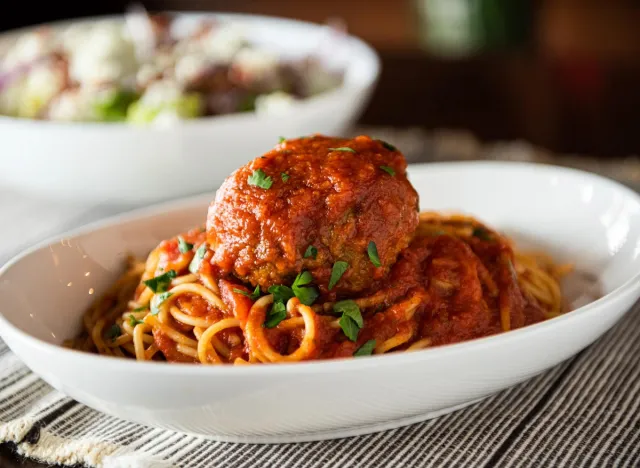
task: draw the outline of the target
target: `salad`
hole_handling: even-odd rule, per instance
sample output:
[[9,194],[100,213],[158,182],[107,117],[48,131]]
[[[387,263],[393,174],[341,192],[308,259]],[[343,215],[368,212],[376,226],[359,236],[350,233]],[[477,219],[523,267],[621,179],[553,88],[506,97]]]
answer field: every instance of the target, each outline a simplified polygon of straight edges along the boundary
[[271,114],[280,114],[288,111],[295,102],[334,89],[342,84],[343,72],[326,66],[318,55],[311,55],[295,59],[284,59],[278,54],[249,41],[241,24],[202,20],[189,35],[177,37],[172,30],[173,17],[164,14],[150,15],[138,13],[127,17],[125,22],[103,21],[86,24],[78,23],[61,30],[44,27],[19,37],[0,60],[0,114],[16,117],[58,121],[124,122],[141,125],[168,125],[186,119],[248,111]]

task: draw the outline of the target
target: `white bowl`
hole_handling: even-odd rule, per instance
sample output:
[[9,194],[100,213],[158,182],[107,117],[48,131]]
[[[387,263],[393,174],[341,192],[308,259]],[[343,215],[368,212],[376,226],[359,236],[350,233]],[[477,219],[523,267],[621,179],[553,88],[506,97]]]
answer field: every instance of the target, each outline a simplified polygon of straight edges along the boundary
[[161,240],[203,221],[211,195],[146,209],[105,221],[40,245],[17,257],[0,271],[0,334],[14,352],[36,373],[60,391],[97,410],[143,424],[230,441],[277,442],[311,440],[366,433],[426,419],[466,405],[525,380],[569,358],[598,338],[620,319],[640,294],[640,195],[616,183],[591,174],[556,167],[514,163],[447,163],[410,166],[409,175],[420,195],[422,209],[463,210],[478,216],[517,239],[534,240],[560,259],[574,261],[577,269],[595,274],[606,296],[558,318],[503,334],[417,352],[331,361],[234,367],[224,366],[178,365],[111,358],[64,349],[57,345],[78,332],[83,311],[119,274],[127,250],[143,255]]
[[[351,35],[346,42],[348,51],[345,81],[341,87],[302,101],[288,114],[280,116],[264,116],[253,112],[203,118],[184,122],[173,128],[136,128],[124,123],[72,123],[30,120],[0,116],[0,138],[3,144],[3,156],[0,160],[0,185],[74,203],[96,202],[131,206],[214,190],[230,172],[277,144],[280,135],[291,138],[314,133],[337,135],[345,133],[361,114],[377,82],[380,69],[380,62],[375,50]],[[288,55],[299,55],[311,52],[326,32],[324,26],[303,22],[269,17],[235,14],[179,13],[175,25],[178,32],[192,28],[201,18],[214,18],[244,23],[250,39],[277,49]],[[21,33],[29,29],[0,34],[0,52]],[[54,27],[71,23],[53,23]]]

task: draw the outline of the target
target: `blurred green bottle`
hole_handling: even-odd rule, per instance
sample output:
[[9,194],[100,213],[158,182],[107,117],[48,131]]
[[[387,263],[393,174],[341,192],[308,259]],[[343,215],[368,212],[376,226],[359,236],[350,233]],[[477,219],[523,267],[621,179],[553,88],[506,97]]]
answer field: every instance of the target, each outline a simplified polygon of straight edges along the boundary
[[433,55],[452,56],[466,56],[486,52],[511,50],[527,48],[531,44],[534,18],[534,0],[413,0],[418,24],[419,35],[422,47]]

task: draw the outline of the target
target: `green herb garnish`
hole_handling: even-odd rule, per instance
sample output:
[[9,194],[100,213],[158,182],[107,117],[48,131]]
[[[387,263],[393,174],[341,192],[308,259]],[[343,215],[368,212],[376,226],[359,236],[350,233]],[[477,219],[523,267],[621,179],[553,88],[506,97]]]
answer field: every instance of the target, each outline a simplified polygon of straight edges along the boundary
[[116,324],[114,324],[107,330],[106,337],[112,340],[113,341],[122,334],[122,332],[120,326]]
[[329,291],[336,285],[349,266],[347,262],[341,261],[336,261],[333,266],[328,287]]
[[266,190],[270,188],[273,182],[271,177],[266,175],[262,169],[256,169],[248,178],[248,184],[254,186],[262,188]]
[[306,250],[304,254],[304,258],[311,258],[316,259],[317,253],[317,249],[313,245],[309,245]]
[[144,284],[151,289],[154,293],[158,293],[163,292],[167,290],[171,282],[171,280],[177,276],[176,270],[170,270],[160,275],[155,277],[151,279],[144,281]]
[[283,302],[275,302],[272,306],[266,318],[264,323],[264,327],[268,328],[272,328],[276,326],[283,320],[286,318],[286,308]]
[[189,271],[194,274],[195,274],[199,271],[200,265],[205,255],[207,250],[206,243],[203,243],[197,250],[189,266]]
[[344,333],[350,340],[356,342],[358,334],[360,329],[358,328],[356,323],[348,316],[342,316],[339,321],[339,324],[342,329]]
[[397,148],[389,143],[385,141],[381,140],[378,140],[382,145],[384,148],[390,151],[397,151]]
[[333,312],[337,314],[345,314],[351,316],[357,323],[359,327],[363,327],[363,320],[360,311],[359,307],[355,301],[351,300],[345,300],[336,302],[333,306]]
[[354,357],[365,356],[371,355],[376,345],[376,341],[377,340],[373,339],[366,342],[355,351],[353,355]]
[[148,307],[147,305],[146,305],[144,305],[134,309],[133,312],[138,312],[143,311],[149,308]]
[[282,136],[280,136],[279,139],[279,143],[282,143],[286,141],[286,138]]
[[355,342],[360,329],[365,325],[358,305],[352,300],[343,300],[345,301],[340,301],[334,304],[333,309],[334,313],[342,313],[339,323],[344,333],[350,340]]
[[171,296],[174,294],[170,292],[164,292],[155,296],[154,297],[151,302],[151,313],[152,315],[156,315],[160,312],[159,307],[163,302]]
[[268,292],[272,294],[274,298],[274,302],[265,320],[264,326],[267,328],[272,328],[278,325],[286,316],[286,302],[294,296],[292,288],[282,285],[276,285],[269,287]]
[[389,174],[389,175],[394,176],[396,175],[395,171],[392,167],[382,165],[384,166],[380,166],[380,170],[381,169]]
[[297,276],[293,283],[292,287],[301,286],[307,285],[313,281],[313,278],[310,272],[306,271],[304,271],[297,275]]
[[281,302],[286,303],[290,299],[295,296],[294,292],[290,287],[282,285],[276,285],[269,287],[268,292],[274,295],[274,302]]
[[352,148],[348,147],[338,147],[336,148],[328,148],[329,151],[338,151],[355,153],[357,152]]
[[303,271],[297,276],[292,285],[292,291],[302,304],[309,306],[318,298],[319,294],[317,290],[313,286],[308,286],[313,280],[311,273],[307,271]]
[[370,241],[368,245],[368,250],[367,248],[369,258],[373,265],[380,268],[381,264],[378,253],[377,248],[377,247],[374,241]]
[[192,250],[193,248],[193,244],[191,243],[186,242],[182,236],[178,236],[178,247],[180,252],[182,253],[186,253]]
[[136,319],[134,315],[132,314],[130,314],[128,318],[130,326],[133,327],[134,327],[139,324],[143,324],[144,322],[144,321]]
[[478,227],[474,229],[472,234],[473,236],[485,241],[491,241],[492,239],[490,232],[483,228],[479,227]]
[[235,288],[232,290],[235,292],[243,295],[255,301],[260,295],[261,294],[259,285],[257,285],[253,292],[249,293],[243,290]]
[[289,180],[290,176],[287,174],[283,172],[282,174],[281,172],[281,179],[283,182],[287,182]]

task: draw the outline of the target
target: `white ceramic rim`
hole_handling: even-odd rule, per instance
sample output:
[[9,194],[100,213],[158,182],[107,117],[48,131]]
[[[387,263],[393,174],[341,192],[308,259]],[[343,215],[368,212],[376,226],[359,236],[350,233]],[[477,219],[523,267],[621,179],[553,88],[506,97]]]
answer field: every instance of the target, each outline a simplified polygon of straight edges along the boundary
[[[369,88],[376,83],[379,77],[381,68],[381,60],[375,49],[359,37],[347,34],[348,40],[367,52],[359,58],[368,62],[374,71],[367,79],[357,86],[344,84],[332,90],[306,98],[294,104],[296,111],[304,111],[311,106],[321,105],[325,101],[329,101],[344,93],[350,94],[355,89],[360,90]],[[101,127],[108,131],[155,132],[159,129],[152,126],[135,126],[125,122],[74,122],[30,119],[0,115],[0,122],[21,123],[40,126],[45,125],[49,128],[76,128]],[[226,13],[211,11],[181,11],[167,10],[162,13],[189,16],[214,16],[231,20],[236,19],[263,20],[277,22],[288,23],[301,26],[319,28],[325,26],[318,23],[268,15],[260,15],[237,13]],[[103,15],[80,17],[71,19],[40,23],[1,32],[0,39],[4,37],[27,33],[39,27],[61,27],[78,22],[104,21],[121,19],[124,15]],[[251,119],[269,119],[269,115],[259,116],[255,111],[250,112],[239,112],[223,115],[202,117],[178,122],[173,128],[196,127],[200,125],[206,125],[224,120],[233,123],[234,120]]]
[[[138,369],[147,372],[158,372],[174,376],[187,376],[199,373],[208,373],[222,377],[230,373],[251,374],[272,373],[285,375],[324,372],[352,372],[362,368],[386,365],[405,364],[409,361],[419,361],[463,353],[470,353],[480,347],[502,346],[505,342],[517,340],[520,335],[540,333],[559,322],[572,320],[579,315],[599,313],[602,305],[628,293],[640,280],[640,271],[611,292],[588,304],[558,317],[508,332],[408,353],[351,358],[285,363],[273,365],[238,366],[170,365],[166,363],[149,361],[139,362],[135,360],[116,358],[73,350],[45,342],[30,335],[12,324],[0,313],[0,327],[6,327],[32,347],[44,352],[65,353],[65,359],[74,360],[79,365],[100,365],[108,372],[112,367],[131,366],[130,370]],[[149,217],[204,201],[209,194],[201,194],[195,196],[136,209],[122,214],[109,217],[47,239],[15,256],[0,269],[0,278],[11,267],[30,254],[62,239],[87,234],[98,229],[135,220],[140,217]],[[485,161],[466,162],[441,162],[414,164],[408,165],[408,174],[411,178],[411,168],[423,168],[453,169],[460,166],[473,167],[515,167],[551,173],[573,175],[597,181],[601,184],[609,185],[640,203],[640,194],[620,183],[608,178],[581,170],[540,163]]]

